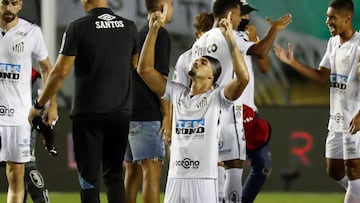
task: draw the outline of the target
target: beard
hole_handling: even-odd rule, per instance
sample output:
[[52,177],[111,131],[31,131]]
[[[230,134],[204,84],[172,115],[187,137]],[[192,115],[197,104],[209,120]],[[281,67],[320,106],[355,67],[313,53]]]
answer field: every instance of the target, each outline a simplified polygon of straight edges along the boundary
[[195,76],[196,72],[192,70],[190,70],[189,72],[188,70],[188,75],[191,76]]
[[2,19],[7,23],[10,23],[15,20],[16,16],[16,15],[10,12],[7,12],[2,15]]

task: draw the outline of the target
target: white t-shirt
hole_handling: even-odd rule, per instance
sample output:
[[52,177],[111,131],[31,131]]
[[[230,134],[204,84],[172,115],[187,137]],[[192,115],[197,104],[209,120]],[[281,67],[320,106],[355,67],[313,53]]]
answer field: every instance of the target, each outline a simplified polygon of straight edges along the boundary
[[[228,45],[222,33],[221,32],[220,28],[212,28],[212,29],[203,34],[198,40],[196,40],[192,47],[192,62],[196,59],[201,56],[206,55],[216,58],[220,62],[221,68],[221,73],[216,83],[220,86],[224,86],[235,77],[236,77],[233,68],[232,58],[229,49]],[[242,111],[242,96],[235,101],[233,109],[230,109],[221,113],[220,122],[220,127],[226,125],[230,123],[238,123],[234,126],[237,128],[237,132],[242,132],[242,124],[243,126],[242,118],[243,120]],[[247,41],[236,31],[233,31],[234,35],[235,41],[241,52],[245,55],[250,47],[255,43]]]
[[189,70],[191,69],[192,53],[191,49],[187,50],[187,51],[180,55],[176,63],[173,76],[173,81],[184,85],[188,87],[190,86],[190,78],[188,74]]
[[38,61],[45,60],[48,55],[47,49],[40,28],[36,25],[30,23],[20,18],[18,23],[15,27],[11,29],[3,36],[0,33],[0,116],[0,125],[7,126],[11,126],[28,125],[27,117],[31,106],[31,78],[32,58]]
[[205,93],[194,96],[190,95],[190,89],[183,85],[170,81],[168,81],[165,93],[163,99],[171,101],[173,105],[173,112],[172,135],[170,159],[169,167],[168,178],[208,178],[217,179],[218,147],[218,121],[220,110],[232,107],[232,102],[224,97],[224,87],[212,89]]
[[[253,67],[252,58],[250,55],[244,54],[243,56],[245,60],[248,69],[249,77],[249,81],[240,98],[243,102],[245,104],[249,106],[255,111],[257,111],[257,108],[255,104],[254,98],[255,84],[255,80]],[[244,32],[243,31],[239,31],[239,36],[243,38],[245,41],[249,41],[249,39],[248,35]]]
[[349,130],[350,121],[360,109],[360,82],[358,77],[359,51],[360,33],[356,32],[350,40],[342,44],[340,42],[340,37],[337,35],[329,39],[326,52],[320,64],[320,66],[330,69],[331,73],[330,78],[330,115],[328,127],[329,130],[337,132],[344,132]]

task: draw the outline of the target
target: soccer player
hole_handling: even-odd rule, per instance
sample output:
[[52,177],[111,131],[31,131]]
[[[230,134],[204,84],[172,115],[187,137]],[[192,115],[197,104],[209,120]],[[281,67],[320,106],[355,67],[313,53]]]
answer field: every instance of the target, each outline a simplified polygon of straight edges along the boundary
[[217,194],[216,187],[218,154],[217,125],[220,111],[231,107],[233,101],[239,97],[248,82],[248,74],[246,66],[241,53],[235,43],[232,28],[230,21],[231,13],[224,19],[220,22],[221,32],[224,41],[228,44],[228,48],[236,77],[225,86],[214,88],[213,85],[217,78],[220,74],[221,68],[218,60],[208,56],[202,56],[195,60],[189,73],[191,80],[191,88],[185,86],[171,81],[167,81],[154,67],[154,48],[159,28],[164,24],[165,13],[156,12],[151,14],[149,25],[150,28],[141,53],[139,63],[138,70],[139,74],[146,84],[158,95],[172,102],[174,108],[170,160],[168,178],[165,193],[165,203],[195,202],[200,203],[217,202]]
[[[209,55],[219,60],[222,68],[222,72],[216,84],[223,86],[234,77],[232,68],[230,55],[227,50],[227,46],[221,38],[220,28],[218,28],[220,19],[224,18],[229,12],[232,12],[231,23],[235,33],[235,42],[244,55],[246,54],[257,57],[264,58],[270,49],[278,31],[284,29],[291,21],[291,15],[287,14],[273,22],[269,19],[271,25],[270,29],[265,37],[257,43],[246,41],[236,31],[241,21],[241,13],[240,9],[241,3],[239,0],[216,0],[213,4],[212,12],[215,18],[214,28],[205,33],[196,41],[192,47],[192,58],[195,59],[203,55]],[[224,165],[226,178],[223,186],[219,184],[219,192],[224,186],[224,197],[220,197],[220,203],[222,198],[225,198],[225,201],[241,201],[242,195],[242,177],[243,171],[242,167],[243,162],[246,158],[246,151],[245,140],[243,130],[243,110],[242,106],[243,102],[240,97],[231,109],[223,110],[221,113],[219,122],[220,127],[219,150],[219,161]],[[221,169],[219,169],[219,176],[221,176]]]
[[331,0],[328,5],[326,23],[332,36],[329,39],[326,51],[317,69],[303,64],[294,58],[294,53],[293,48],[289,42],[287,51],[278,45],[274,47],[275,54],[279,59],[307,78],[326,84],[330,81],[330,114],[328,128],[328,133],[325,146],[325,153],[327,169],[329,176],[342,186],[347,189],[344,202],[347,203],[356,203],[360,202],[360,150],[359,146],[360,140],[360,98],[359,91],[360,87],[359,54],[359,49],[360,33],[354,30],[352,23],[354,16],[354,5],[352,0]]
[[[6,162],[6,174],[8,185],[7,202],[14,202],[19,203],[23,202],[24,194],[24,179],[25,163],[30,161],[30,126],[27,120],[27,113],[31,106],[31,81],[32,59],[36,60],[40,66],[40,72],[44,82],[52,67],[48,58],[48,52],[40,29],[38,26],[18,17],[18,15],[22,8],[23,0],[2,0],[0,6],[0,85],[0,106],[1,110],[0,123],[1,146],[0,153],[0,161]],[[56,99],[54,96],[45,112],[44,120],[49,126],[57,117],[57,108]]]

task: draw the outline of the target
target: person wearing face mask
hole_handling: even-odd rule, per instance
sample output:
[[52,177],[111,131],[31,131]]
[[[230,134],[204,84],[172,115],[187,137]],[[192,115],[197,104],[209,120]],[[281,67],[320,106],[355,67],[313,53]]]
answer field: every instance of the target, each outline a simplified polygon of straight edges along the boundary
[[[270,66],[270,62],[267,54],[263,58],[253,57],[249,55],[244,56],[248,69],[250,77],[248,86],[245,89],[242,97],[244,105],[243,112],[246,146],[246,150],[247,158],[250,162],[250,171],[244,183],[242,191],[242,203],[250,203],[254,201],[271,172],[271,155],[268,144],[270,137],[270,127],[269,123],[262,119],[259,119],[258,114],[258,109],[255,104],[254,97],[254,84],[255,80],[254,73],[254,65],[259,68],[260,71],[265,74],[269,72]],[[241,0],[241,21],[238,27],[238,31],[241,37],[248,41],[256,43],[259,41],[256,28],[254,25],[250,23],[250,13],[257,10],[249,5],[246,0]],[[245,122],[251,119],[251,122],[247,123]]]

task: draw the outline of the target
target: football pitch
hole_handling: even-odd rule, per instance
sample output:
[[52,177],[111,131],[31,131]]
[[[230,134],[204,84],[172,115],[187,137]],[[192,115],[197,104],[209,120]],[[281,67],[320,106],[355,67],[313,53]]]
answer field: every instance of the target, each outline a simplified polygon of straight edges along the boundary
[[[304,193],[282,192],[261,192],[258,197],[254,203],[342,203],[344,198],[344,193]],[[78,193],[70,193],[54,192],[50,192],[50,199],[51,203],[80,203],[80,198]],[[0,197],[0,202],[6,202],[6,194],[1,192]],[[106,197],[103,192],[101,195],[101,202],[107,202]],[[137,203],[142,203],[142,199],[140,193],[138,196]],[[28,197],[28,202],[32,202]],[[163,193],[161,199],[163,201]]]

